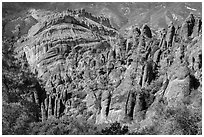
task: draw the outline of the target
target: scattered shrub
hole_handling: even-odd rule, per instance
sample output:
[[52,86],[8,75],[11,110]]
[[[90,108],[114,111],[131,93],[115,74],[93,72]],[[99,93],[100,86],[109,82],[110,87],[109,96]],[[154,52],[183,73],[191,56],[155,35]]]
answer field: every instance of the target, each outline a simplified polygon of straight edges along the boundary
[[120,123],[116,122],[114,123],[113,123],[109,126],[104,128],[104,129],[101,130],[101,134],[104,135],[124,135],[128,133],[128,127],[126,126],[121,127]]

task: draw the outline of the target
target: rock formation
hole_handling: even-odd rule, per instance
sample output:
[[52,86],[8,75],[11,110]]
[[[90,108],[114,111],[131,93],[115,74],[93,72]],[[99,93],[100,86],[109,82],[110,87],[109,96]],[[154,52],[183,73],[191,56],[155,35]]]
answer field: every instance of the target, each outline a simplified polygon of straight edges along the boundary
[[[49,15],[46,20],[42,20],[31,27],[26,37],[16,43],[16,52],[21,56],[25,56],[30,66],[31,71],[42,81],[40,86],[36,83],[37,92],[33,93],[36,104],[40,104],[43,121],[52,117],[60,118],[64,115],[81,115],[86,112],[91,112],[92,114],[89,118],[93,120],[95,117],[95,123],[98,124],[119,121],[131,122],[132,121],[140,122],[151,114],[151,110],[157,100],[165,100],[169,106],[175,106],[189,95],[192,90],[192,75],[201,83],[202,67],[201,35],[202,20],[191,14],[185,21],[182,26],[181,36],[184,41],[178,41],[174,40],[177,34],[174,24],[169,25],[167,32],[163,29],[160,38],[155,37],[150,27],[144,24],[141,30],[137,27],[133,29],[128,38],[117,35],[119,32],[112,27],[108,19],[96,17],[81,9],[82,10],[70,11],[68,10],[64,12]],[[155,81],[163,79],[163,85],[155,93]],[[166,79],[163,77],[166,73]],[[154,94],[156,99],[154,100]]]
[[190,14],[186,19],[182,25],[181,32],[181,36],[182,34],[183,38],[185,41],[189,39],[188,38],[192,35],[195,24],[195,19],[193,14],[191,12]]
[[175,32],[175,28],[172,22],[171,23],[168,27],[168,29],[166,39],[168,45],[167,48],[168,48],[172,47],[172,43],[174,38]]
[[150,27],[149,29],[149,25],[148,27],[145,23],[142,28],[142,30],[141,35],[142,35],[148,38],[152,38],[152,33]]

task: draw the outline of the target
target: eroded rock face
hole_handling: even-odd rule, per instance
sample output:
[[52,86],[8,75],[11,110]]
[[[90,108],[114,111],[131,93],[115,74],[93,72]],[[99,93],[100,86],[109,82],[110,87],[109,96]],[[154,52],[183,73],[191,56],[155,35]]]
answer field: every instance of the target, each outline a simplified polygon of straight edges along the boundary
[[[75,14],[69,12],[65,12],[57,14],[53,14],[47,17],[47,20],[43,20],[35,25],[30,29],[27,37],[23,40],[18,42],[16,51],[22,53],[27,59],[32,71],[38,75],[38,76],[44,83],[47,96],[43,102],[36,101],[41,104],[43,119],[44,120],[50,117],[54,116],[58,118],[64,113],[68,111],[73,107],[76,101],[72,94],[76,88],[83,90],[85,87],[84,82],[80,83],[80,79],[85,78],[87,81],[89,77],[91,80],[95,80],[97,76],[95,68],[102,66],[106,67],[106,63],[108,59],[115,60],[115,50],[108,50],[112,47],[108,43],[104,41],[107,36],[101,35],[105,32],[113,31],[113,29],[106,26],[102,30],[97,25],[91,23],[86,20],[81,20],[81,18]],[[102,103],[102,114],[107,116],[108,110],[104,109],[104,103]],[[99,63],[99,58],[95,55],[102,52],[104,53],[101,59],[102,63]],[[109,51],[110,55],[106,57],[105,51]],[[88,74],[88,78],[84,77],[83,74]]]
[[[187,28],[183,27],[184,34],[189,37],[195,32],[194,44],[186,46],[188,44],[182,43],[175,43],[174,39],[175,35],[175,28],[173,24],[169,25],[167,33],[162,34],[162,38],[153,38],[150,27],[145,24],[141,30],[133,28],[133,31],[127,39],[116,36],[117,31],[113,29],[107,19],[94,17],[84,10],[80,10],[76,12],[67,11],[60,13],[52,14],[32,27],[29,31],[28,35],[23,39],[18,41],[16,51],[19,52],[19,56],[25,56],[33,73],[35,73],[42,82],[45,95],[41,99],[39,92],[34,95],[37,103],[41,106],[42,121],[53,117],[59,118],[63,115],[76,116],[80,117],[86,112],[90,112],[93,114],[87,119],[91,120],[96,119],[94,123],[98,124],[119,121],[131,122],[132,121],[141,122],[151,115],[151,108],[157,100],[149,101],[152,94],[152,83],[159,78],[163,77],[164,74],[169,74],[168,78],[163,83],[162,94],[160,98],[166,98],[168,105],[175,106],[191,93],[192,82],[190,70],[201,72],[202,66],[201,53],[201,46],[195,44],[199,42],[201,24],[201,20],[197,20],[197,29],[192,29],[195,23],[192,16],[186,19]],[[201,81],[200,75],[196,73],[194,77]],[[97,22],[101,20],[101,25]],[[181,66],[186,63],[188,65]]]

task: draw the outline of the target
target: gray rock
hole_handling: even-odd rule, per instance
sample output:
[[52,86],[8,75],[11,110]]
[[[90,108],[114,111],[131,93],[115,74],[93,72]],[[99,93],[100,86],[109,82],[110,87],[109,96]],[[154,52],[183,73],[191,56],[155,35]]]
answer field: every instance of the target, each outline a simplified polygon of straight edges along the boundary
[[166,39],[168,46],[166,47],[170,48],[168,47],[172,47],[172,43],[174,38],[175,32],[175,28],[172,22],[168,27]]
[[145,25],[147,24],[144,24],[141,31],[141,35],[142,35],[148,38],[152,38],[152,33],[150,28],[149,27],[149,26]]
[[136,95],[135,91],[131,90],[128,92],[128,95],[125,108],[125,117],[129,120],[133,120],[133,114],[136,101]]
[[147,61],[147,62],[144,67],[142,81],[142,87],[146,87],[144,86],[149,85],[154,78],[153,73],[154,73],[153,66],[153,62],[151,61]]
[[185,41],[189,39],[188,38],[192,35],[195,23],[195,19],[193,14],[191,12],[190,14],[186,19],[184,23],[182,25],[181,32],[181,36],[182,34],[183,38]]
[[41,103],[41,109],[42,121],[43,123],[47,118],[46,117],[46,113],[44,103]]
[[50,94],[49,98],[48,111],[48,120],[53,114],[53,108],[54,108],[52,104],[52,98]]
[[179,80],[181,79],[174,79],[174,80],[169,82],[168,86],[164,94],[164,98],[167,100],[168,104],[168,106],[171,106],[176,107],[183,102],[184,98],[188,96],[190,93],[190,77],[189,76],[185,77],[186,78]]
[[157,65],[160,61],[160,59],[162,52],[159,48],[154,54],[153,59],[153,60]]

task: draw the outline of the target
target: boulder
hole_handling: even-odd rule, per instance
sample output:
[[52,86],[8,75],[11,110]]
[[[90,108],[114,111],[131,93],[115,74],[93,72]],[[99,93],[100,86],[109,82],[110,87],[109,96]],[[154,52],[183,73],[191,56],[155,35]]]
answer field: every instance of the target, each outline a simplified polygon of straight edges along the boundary
[[148,38],[152,38],[152,33],[150,28],[149,27],[149,26],[145,25],[147,24],[144,24],[141,31],[141,35],[142,35]]
[[[184,98],[188,96],[189,95],[191,90],[190,89],[190,76],[188,70],[187,72],[187,68],[181,68],[178,72],[175,77],[177,78],[175,79],[170,81],[166,89],[163,97],[167,100],[169,106],[174,106],[175,108],[178,104],[183,102]],[[182,70],[184,71],[181,71]]]
[[188,67],[184,65],[185,66],[181,66],[177,69],[173,71],[175,71],[174,78],[177,78],[179,80],[185,79],[186,77],[190,75],[190,71]]

